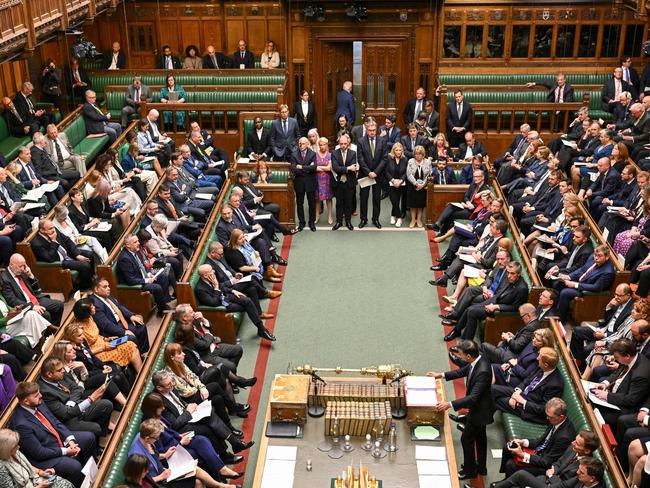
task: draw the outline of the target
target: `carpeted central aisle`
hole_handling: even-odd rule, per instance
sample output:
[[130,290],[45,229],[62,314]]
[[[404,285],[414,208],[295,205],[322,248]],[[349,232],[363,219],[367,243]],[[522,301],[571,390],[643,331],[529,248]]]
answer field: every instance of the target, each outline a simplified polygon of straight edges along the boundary
[[[271,381],[275,373],[285,373],[290,362],[293,367],[305,363],[316,366],[357,368],[389,363],[398,363],[420,375],[430,370],[444,371],[450,369],[438,316],[439,310],[436,292],[429,286],[431,258],[427,234],[423,231],[350,231],[343,229],[336,232],[319,228],[316,233],[305,230],[292,238],[282,291],[274,327],[277,340],[268,351],[264,345],[260,347],[253,328],[248,322],[238,333],[246,352],[240,366],[240,373],[246,375],[261,371],[266,360],[265,374],[255,387],[251,400],[259,399],[252,438],[258,443],[263,433],[263,419]],[[257,444],[248,455],[246,485],[251,487],[257,455]],[[252,419],[247,419],[244,430],[250,430]],[[448,393],[454,394],[448,384]]]

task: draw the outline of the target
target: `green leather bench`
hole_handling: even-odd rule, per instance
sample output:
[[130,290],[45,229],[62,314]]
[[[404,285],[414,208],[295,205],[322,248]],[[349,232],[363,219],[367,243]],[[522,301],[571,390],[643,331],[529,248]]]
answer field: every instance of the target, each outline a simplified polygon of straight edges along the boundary
[[[18,154],[19,147],[29,144],[31,141],[31,137],[17,137],[10,134],[9,129],[3,116],[0,116],[0,152],[8,162],[16,158]],[[52,109],[53,105],[45,103],[36,103],[36,108]],[[56,119],[57,123],[61,118],[60,112],[55,112]]]
[[[272,173],[272,184],[287,184],[289,179],[290,172],[287,170],[274,170]],[[253,177],[255,171],[249,170],[248,173],[251,178]]]
[[70,123],[64,130],[65,133],[76,154],[81,154],[85,155],[87,161],[91,161],[108,145],[110,140],[107,135],[99,137],[87,137],[87,131],[84,118],[80,116]]
[[[558,365],[558,369],[563,379],[564,385],[562,399],[566,402],[568,418],[571,422],[577,432],[581,430],[593,430],[586,416],[575,390],[566,366],[561,357]],[[504,434],[507,439],[520,438],[538,438],[544,433],[546,426],[525,421],[519,417],[515,415],[503,412],[502,417],[504,428]],[[608,472],[606,472],[606,487],[611,488],[614,486]],[[594,456],[602,460],[601,453],[597,451]]]
[[[545,74],[438,74],[440,84],[448,85],[450,88],[461,87],[467,85],[517,85],[522,86],[531,81],[538,83],[543,82],[554,83],[556,78],[555,74],[543,73]],[[567,80],[572,85],[603,85],[605,81],[611,77],[611,73],[603,74],[594,74],[581,73],[577,74],[567,74]]]
[[[151,369],[152,373],[140,394],[137,408],[127,427],[121,434],[122,442],[114,454],[110,467],[103,481],[102,486],[111,487],[123,483],[123,467],[128,458],[128,452],[133,440],[138,433],[142,419],[141,404],[144,397],[154,389],[151,380],[153,373],[158,371],[163,368],[163,361],[164,347],[168,344],[173,341],[175,326],[171,326],[156,357],[156,361]],[[131,392],[132,396],[136,392]]]
[[[249,132],[253,129],[254,125],[254,119],[243,119],[243,147],[239,147],[239,154],[243,154],[244,151],[247,146],[247,139]],[[263,127],[264,127],[270,130],[271,129],[273,120],[269,119],[263,119]],[[249,156],[246,153],[245,157]]]

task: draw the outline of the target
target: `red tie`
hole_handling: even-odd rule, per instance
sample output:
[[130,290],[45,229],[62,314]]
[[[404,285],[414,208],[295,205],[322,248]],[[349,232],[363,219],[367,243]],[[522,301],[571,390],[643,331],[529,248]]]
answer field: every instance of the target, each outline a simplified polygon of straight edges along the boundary
[[35,295],[33,294],[26,284],[21,276],[16,276],[16,279],[21,288],[27,296],[32,305],[39,305],[39,302]]
[[586,270],[579,278],[578,281],[581,282],[595,269],[596,266],[595,262],[591,267]]
[[52,425],[44,415],[35,408],[35,415],[38,419],[49,432],[56,438],[59,445],[62,449],[64,446],[58,432]]

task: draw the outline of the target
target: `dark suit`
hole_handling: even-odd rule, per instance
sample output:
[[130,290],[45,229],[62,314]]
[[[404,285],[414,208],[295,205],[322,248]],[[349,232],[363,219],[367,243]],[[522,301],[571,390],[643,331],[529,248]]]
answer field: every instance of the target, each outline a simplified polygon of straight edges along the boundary
[[73,169],[61,169],[58,165],[49,155],[45,150],[33,144],[30,150],[32,158],[32,163],[40,174],[42,176],[48,180],[58,181],[66,192],[81,178],[79,172]]
[[301,137],[306,137],[309,130],[318,126],[314,102],[310,101],[308,103],[308,110],[306,116],[303,112],[301,99],[295,103],[291,112],[291,116],[297,121],[299,133]]
[[233,60],[229,58],[220,52],[216,52],[215,55],[216,65],[210,56],[206,54],[203,58],[203,69],[225,69],[233,67]]
[[416,114],[416,105],[418,102],[417,98],[414,97],[409,100],[406,105],[403,111],[403,119],[405,127],[414,122],[419,114],[419,112],[423,112],[427,99],[426,97],[419,101],[420,102],[420,106]]
[[[609,392],[606,399],[607,402],[619,407],[620,411],[601,406],[598,407],[606,423],[615,426],[618,419],[621,415],[635,413],[646,403],[650,389],[650,361],[643,355],[637,354],[635,362],[627,372],[621,366],[616,372],[606,379],[609,383]],[[621,380],[615,393],[614,390],[616,380]]]
[[14,97],[13,101],[16,109],[25,124],[31,127],[36,123],[36,128],[32,133],[37,131],[41,127],[45,128],[50,123],[54,123],[55,120],[53,112],[46,112],[40,116],[37,117],[35,113],[36,112],[35,103],[32,96],[25,97],[20,90]]
[[240,68],[242,64],[247,69],[255,69],[255,62],[254,55],[250,51],[246,50],[245,52],[237,51],[233,53],[232,58],[234,68]]
[[[303,205],[306,194],[309,212],[309,226],[315,224],[315,192],[317,188],[316,165],[316,153],[309,148],[305,150],[304,158],[299,148],[291,153],[291,172],[294,176],[294,185],[299,225],[305,227],[305,218]],[[301,165],[301,169],[297,169],[297,165]]]
[[501,411],[517,415],[527,421],[543,424],[547,423],[545,408],[547,402],[552,398],[562,396],[564,381],[558,369],[554,370],[544,378],[540,380],[543,376],[543,372],[539,367],[532,374],[518,385],[516,389],[521,390],[521,394],[526,401],[525,406],[517,405],[515,409],[511,408],[508,402],[515,388],[508,386],[496,385],[492,387],[492,397],[496,407]]
[[[103,58],[102,69],[107,70],[112,63],[114,54],[113,51],[108,51],[103,54]],[[118,69],[126,69],[126,57],[124,53],[120,50],[117,54],[116,67]]]
[[[500,472],[505,473],[508,480],[516,472],[526,472],[533,475],[545,475],[546,470],[552,466],[556,467],[560,467],[567,462],[565,455],[568,450],[572,450],[571,443],[576,438],[576,433],[575,429],[567,417],[563,423],[555,427],[549,425],[543,434],[538,439],[528,439],[528,447],[535,450],[535,453],[530,455],[529,463],[527,467],[516,466],[509,450],[504,447],[503,452]],[[496,484],[499,488],[510,486],[517,486],[510,484]],[[562,472],[570,475],[567,467]]]
[[413,151],[416,146],[421,146],[426,149],[428,146],[428,141],[424,137],[419,134],[416,137],[415,141],[412,140],[408,134],[402,136],[400,141],[402,145],[404,150],[404,154],[407,158],[407,160],[413,158]]
[[[479,141],[475,140],[473,145],[470,147],[473,156],[479,155],[483,156],[487,156],[487,150],[483,144]],[[460,160],[464,159],[467,152],[468,146],[464,141],[459,146],[459,150],[456,157]]]
[[620,175],[613,167],[605,173],[599,173],[597,179],[593,182],[589,188],[592,192],[592,197],[604,197],[615,194],[621,183]]
[[82,467],[95,451],[95,438],[90,432],[76,431],[71,431],[57,419],[43,402],[38,408],[39,412],[43,415],[57,432],[60,439],[65,445],[68,439],[73,438],[82,451],[75,457],[71,457],[62,455],[61,447],[57,439],[34,414],[21,406],[16,407],[10,421],[10,428],[19,433],[21,441],[21,451],[30,461],[33,465],[41,469],[55,468],[57,474],[70,481],[79,488],[85,476],[81,473]]
[[73,101],[75,105],[84,100],[84,94],[86,90],[92,89],[92,83],[85,70],[80,65],[78,68],[78,73],[79,81],[86,84],[83,86],[75,86],[75,74],[71,67],[66,67],[64,70],[64,79],[66,83],[68,94],[73,95]]
[[[446,114],[446,125],[449,143],[451,147],[458,147],[464,140],[464,133],[469,130],[470,130],[473,117],[473,113],[471,105],[468,101],[464,100],[462,106],[462,113],[458,113],[456,101],[455,100],[448,103]],[[463,132],[459,132],[452,131],[453,127],[460,127],[465,128]]]
[[395,124],[390,130],[390,134],[388,129],[385,125],[381,125],[378,130],[378,135],[385,131],[386,135],[383,136],[386,141],[387,150],[389,153],[393,146],[396,142],[400,142],[401,136],[401,132],[399,128]]
[[246,282],[237,282],[233,284],[231,280],[237,272],[232,268],[224,258],[216,261],[208,256],[204,263],[210,265],[214,270],[221,289],[225,292],[231,292],[235,290],[245,294],[249,298],[251,299],[259,314],[263,312],[259,303],[260,298],[264,298],[268,296],[268,292],[264,287],[260,279],[254,278]]
[[489,304],[495,304],[499,305],[499,311],[506,312],[517,311],[519,306],[526,302],[528,295],[528,286],[521,276],[515,283],[510,283],[505,275],[501,280],[493,296],[489,299],[471,306],[467,308],[455,326],[455,330],[458,335],[462,332],[462,337],[466,339],[473,339],[479,322],[487,317],[492,315],[485,311],[485,306]]
[[175,69],[177,70],[183,68],[180,59],[176,56],[173,55],[167,56],[162,55],[157,58],[156,63],[156,69],[169,69],[168,63],[171,59],[172,67],[171,69]]
[[544,86],[549,89],[547,96],[546,103],[558,103],[561,99],[563,103],[574,102],[575,100],[575,96],[573,87],[569,83],[565,83],[561,90],[562,92],[560,97],[560,93],[555,91],[560,87],[556,82],[551,83],[547,82],[540,82],[536,84]]
[[350,149],[347,150],[344,161],[341,149],[337,149],[332,152],[332,171],[337,175],[337,182],[335,187],[336,201],[336,219],[340,224],[345,216],[346,223],[350,223],[352,215],[354,195],[357,183],[357,171],[347,170],[358,161],[356,152]]
[[238,297],[231,292],[219,290],[215,290],[211,284],[199,278],[194,288],[194,292],[197,300],[200,305],[211,307],[225,307],[226,312],[245,312],[251,321],[257,328],[259,333],[263,331],[264,327],[257,308],[251,299],[246,296],[242,297]]
[[113,143],[121,133],[121,127],[119,123],[115,123],[109,122],[108,116],[103,113],[98,107],[87,102],[85,102],[82,108],[82,116],[84,117],[87,133],[88,135],[106,133]]
[[[3,115],[7,124],[9,131],[12,136],[21,138],[32,135],[39,130],[38,122],[34,121],[30,123],[24,120],[16,110],[16,113],[6,108],[3,111]],[[26,134],[24,130],[25,126],[30,128]]]
[[135,256],[130,252],[123,248],[118,256],[117,265],[118,277],[126,284],[132,286],[137,285],[141,286],[143,290],[151,292],[160,313],[167,308],[167,304],[171,299],[168,292],[169,285],[167,272],[162,272],[153,283],[146,282],[140,267],[138,264],[139,257]]
[[269,159],[273,156],[271,144],[271,130],[264,127],[262,128],[261,137],[258,138],[257,131],[254,126],[247,136],[247,141],[246,154],[249,155],[255,153],[261,156],[264,155],[262,159]]
[[516,357],[531,341],[536,330],[544,325],[538,319],[533,319],[518,330],[512,339],[506,341],[502,341],[496,346],[486,342],[482,343],[481,346],[483,353],[487,355],[491,363],[495,363],[502,364]]
[[[56,326],[60,325],[64,306],[62,301],[52,299],[42,291],[36,278],[31,278],[24,274],[21,276],[26,286],[29,290],[38,300],[38,304],[47,310],[42,314],[44,318]],[[0,275],[2,283],[2,295],[5,299],[8,305],[12,307],[19,305],[23,306],[29,303],[21,287],[13,276],[7,267]]]
[[[106,299],[102,300],[97,296],[91,293],[90,297],[95,307],[94,320],[98,327],[101,334],[106,337],[121,337],[126,335],[127,330],[131,331],[134,335],[128,337],[137,344],[141,353],[146,353],[149,349],[149,342],[146,324],[141,325],[131,322],[131,318],[135,315],[111,295]],[[105,304],[104,300],[109,301],[120,311],[127,323],[126,328],[122,323],[119,317],[110,307]]]
[[[613,264],[608,260],[602,266],[596,267],[590,271],[588,275],[578,282],[578,288],[572,288],[564,287],[562,282],[556,282],[554,287],[560,290],[558,301],[558,313],[561,320],[566,320],[569,312],[571,302],[575,297],[581,296],[584,291],[596,293],[609,290],[614,280],[615,274],[615,270]],[[582,275],[588,271],[595,262],[592,255],[582,267],[575,270],[569,274],[570,281],[578,281]]]
[[272,124],[271,135],[271,144],[273,152],[273,157],[275,161],[287,161],[290,157],[292,152],[297,148],[298,144],[299,135],[297,123],[295,119],[289,117],[286,121],[287,129],[285,134],[283,127],[284,121],[281,119],[274,120]]
[[368,199],[372,187],[372,220],[375,221],[379,219],[380,212],[381,192],[381,182],[383,178],[383,173],[386,162],[384,157],[386,153],[386,143],[384,138],[375,136],[375,143],[374,156],[371,151],[370,140],[367,133],[357,144],[358,157],[360,166],[360,170],[359,177],[367,177],[371,171],[376,174],[376,184],[371,187],[360,188],[360,217],[362,221],[367,220],[368,206]]
[[[611,113],[613,111],[615,104],[619,104],[619,102],[609,103],[614,100],[616,94],[614,77],[612,77],[606,81],[601,90],[601,104],[603,110]],[[621,93],[627,91],[631,93],[633,101],[637,98],[637,92],[633,85],[630,84],[621,79]]]
[[456,177],[455,173],[452,168],[446,167],[442,173],[439,170],[436,166],[433,166],[431,174],[434,180],[434,184],[456,184]]
[[470,474],[486,470],[487,446],[486,425],[493,423],[494,408],[491,400],[490,389],[492,374],[490,363],[487,358],[480,356],[475,366],[469,364],[457,370],[448,371],[443,374],[446,381],[466,377],[466,395],[451,402],[452,407],[456,410],[465,408],[469,410],[466,420],[465,427],[461,436],[461,444],[463,449],[464,463],[463,471]]
[[353,94],[345,90],[341,90],[337,93],[336,104],[336,110],[334,119],[335,127],[338,126],[338,118],[342,115],[346,116],[348,124],[353,126],[356,118],[355,111],[355,98]]
[[[79,272],[78,281],[78,286],[82,289],[86,289],[91,287],[91,283],[94,272],[94,264],[92,251],[80,250],[77,247],[70,239],[58,230],[56,230],[56,242],[51,241],[40,233],[36,234],[31,243],[32,250],[37,260],[50,263],[61,262],[61,269],[71,269]],[[90,258],[89,262],[81,261],[77,259],[80,255]],[[59,244],[63,249],[59,249]]]

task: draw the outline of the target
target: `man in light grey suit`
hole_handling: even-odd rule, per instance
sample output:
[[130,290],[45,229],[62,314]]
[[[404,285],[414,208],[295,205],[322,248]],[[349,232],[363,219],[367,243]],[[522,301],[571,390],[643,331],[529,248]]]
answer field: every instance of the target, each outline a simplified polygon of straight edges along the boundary
[[63,130],[60,134],[55,124],[49,124],[47,127],[47,143],[44,149],[51,159],[58,164],[60,170],[76,170],[81,177],[86,173],[87,169],[84,155],[79,155],[75,154],[74,149],[69,142],[67,136]]
[[299,133],[297,123],[295,119],[289,117],[289,110],[288,106],[284,104],[280,106],[279,119],[274,120],[272,124],[271,137],[271,143],[273,155],[275,161],[289,161],[292,153],[298,146]]
[[147,85],[142,85],[140,77],[137,76],[132,79],[132,85],[128,86],[125,98],[125,104],[121,112],[121,124],[124,129],[127,126],[131,115],[139,113],[140,109],[140,104],[144,99],[149,104],[152,100],[152,94],[150,89]]

